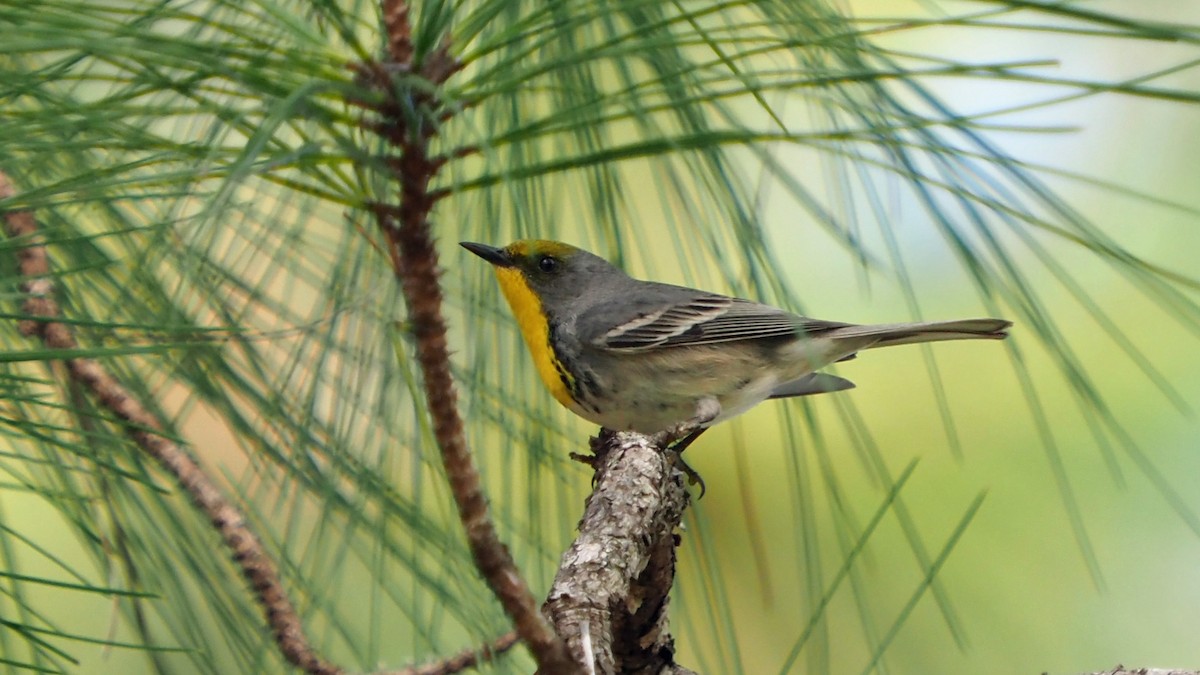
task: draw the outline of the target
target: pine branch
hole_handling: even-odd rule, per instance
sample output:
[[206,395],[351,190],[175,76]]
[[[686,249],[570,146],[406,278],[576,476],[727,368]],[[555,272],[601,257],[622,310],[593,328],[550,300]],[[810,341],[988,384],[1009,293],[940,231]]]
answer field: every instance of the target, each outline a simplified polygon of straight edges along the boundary
[[[407,4],[398,0],[383,0],[382,13],[389,49],[387,64],[360,64],[357,78],[374,99],[353,102],[377,113],[378,119],[366,125],[396,150],[397,155],[388,162],[400,191],[399,205],[371,204],[380,230],[386,238],[395,276],[400,280],[416,345],[417,361],[421,367],[429,412],[445,470],[476,566],[514,623],[516,630],[545,675],[579,672],[579,667],[570,657],[562,640],[551,630],[506,546],[499,540],[465,435],[450,367],[437,256],[429,219],[431,209],[445,193],[431,190],[431,182],[446,159],[429,155],[429,146],[440,125],[451,113],[443,108],[433,91],[461,67],[444,43],[424,56],[418,64],[412,41]],[[433,87],[415,87],[404,79],[415,75]]]
[[[217,530],[240,570],[253,589],[279,648],[287,661],[309,673],[320,675],[333,675],[343,672],[317,654],[304,632],[302,623],[283,586],[275,565],[262,543],[247,525],[245,517],[222,493],[191,456],[180,446],[160,433],[163,426],[132,393],[95,360],[87,358],[67,358],[65,364],[70,378],[78,383],[106,409],[121,421],[129,438],[170,473]],[[30,317],[21,321],[18,327],[23,335],[40,338],[47,347],[58,350],[76,350],[79,346],[69,325],[62,321],[45,244],[33,214],[27,211],[4,212],[4,226],[8,237],[25,239],[25,245],[17,251],[19,273],[25,280],[20,287],[28,296],[22,304],[22,311]],[[0,199],[10,198],[16,193],[6,174],[0,173]]]

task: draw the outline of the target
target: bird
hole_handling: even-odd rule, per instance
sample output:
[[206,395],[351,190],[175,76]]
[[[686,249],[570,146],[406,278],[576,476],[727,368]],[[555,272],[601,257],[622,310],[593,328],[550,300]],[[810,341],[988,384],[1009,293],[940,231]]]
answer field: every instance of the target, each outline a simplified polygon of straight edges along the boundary
[[500,247],[464,241],[459,245],[491,264],[544,385],[559,403],[586,420],[612,430],[666,435],[680,452],[707,428],[743,413],[763,401],[847,390],[856,386],[851,381],[819,370],[855,357],[862,350],[916,343],[970,339],[1004,339],[1012,322],[995,318],[860,325],[805,317],[766,304],[687,287],[633,278],[601,257],[570,244],[544,239],[525,239]]

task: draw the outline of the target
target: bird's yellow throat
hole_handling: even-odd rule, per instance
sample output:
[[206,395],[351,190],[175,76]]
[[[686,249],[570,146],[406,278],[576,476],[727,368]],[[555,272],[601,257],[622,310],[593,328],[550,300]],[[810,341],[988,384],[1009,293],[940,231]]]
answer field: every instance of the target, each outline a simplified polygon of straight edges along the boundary
[[573,408],[574,401],[570,393],[571,376],[556,356],[551,345],[549,326],[539,298],[531,289],[521,271],[511,267],[496,267],[495,271],[501,288],[514,314],[543,383],[560,403],[569,408]]

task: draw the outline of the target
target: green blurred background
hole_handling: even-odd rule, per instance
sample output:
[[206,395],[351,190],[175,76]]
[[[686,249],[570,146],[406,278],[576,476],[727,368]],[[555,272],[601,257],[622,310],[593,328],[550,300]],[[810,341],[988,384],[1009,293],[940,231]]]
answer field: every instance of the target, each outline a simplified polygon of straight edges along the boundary
[[[924,367],[913,348],[867,353],[838,371],[860,385],[850,394],[894,472],[916,457],[921,460],[904,494],[921,531],[937,549],[978,489],[988,490],[983,504],[940,576],[961,618],[967,645],[958,649],[932,599],[926,594],[890,649],[886,661],[893,673],[1073,673],[1107,669],[1116,665],[1200,668],[1200,540],[1169,508],[1156,488],[1119,449],[1110,467],[1056,370],[1018,322],[1011,333],[1034,379],[1103,573],[1099,588],[1083,562],[1025,400],[1012,375],[1012,362],[991,344],[963,343],[934,346],[964,453],[959,459],[949,449]],[[989,136],[1019,160],[1088,175],[1186,205],[1190,212],[1160,206],[1071,180],[1050,180],[1059,194],[1123,244],[1148,260],[1192,276],[1200,269],[1200,155],[1200,117],[1192,107],[1100,95],[994,120],[1019,125],[1077,128],[1066,133],[994,133]],[[797,524],[783,506],[790,500],[786,448],[772,431],[791,404],[765,405],[709,436],[690,452],[696,469],[738,489],[711,486],[696,512],[711,521],[703,536],[713,537],[739,618],[737,635],[750,672],[776,672],[775,656],[792,644],[796,598],[804,596],[796,547],[783,545]],[[1181,414],[1030,254],[1017,256],[1121,423],[1193,510],[1200,508],[1200,425],[1193,410]],[[1013,33],[988,36],[937,27],[880,40],[891,47],[970,61],[1054,58],[1050,76],[1116,79],[1166,66],[1177,54],[1169,44],[1153,51],[1060,36]],[[860,322],[895,320],[905,304],[894,284],[861,282],[847,256],[809,229],[796,227],[785,205],[767,210],[777,254],[789,272],[788,282],[813,316]],[[1074,248],[1053,242],[1049,249],[1194,407],[1200,400],[1200,342],[1168,312],[1148,301],[1109,266]],[[896,235],[908,255],[927,318],[948,318],[980,314],[962,271],[949,264],[947,245],[918,224],[925,215],[903,197],[889,201]],[[866,600],[884,618],[906,601],[921,577],[893,519],[887,520],[869,547],[863,575],[888,581]],[[961,113],[980,112],[1043,98],[1048,91],[1015,83],[946,80],[932,86]],[[843,425],[826,416],[830,467],[848,487],[842,498],[864,515],[877,503]],[[858,611],[846,595],[833,603],[830,641],[833,664],[855,663],[844,654],[863,649]],[[1139,3],[1139,14],[1195,21],[1200,15],[1197,3]],[[833,189],[829,173],[802,158],[793,165],[807,184]],[[900,10],[901,3],[854,2],[862,15]],[[747,493],[761,522],[749,531],[742,513]],[[1200,76],[1193,68],[1168,82],[1194,89]],[[755,551],[765,551],[769,584],[755,573]],[[696,557],[685,555],[681,576],[686,590]],[[824,552],[839,550],[828,528],[821,534]],[[822,482],[814,476],[807,484],[820,495]],[[832,404],[819,400],[815,407],[824,414]],[[821,494],[817,508],[830,508]]]
[[[960,452],[955,450],[918,347],[871,352],[837,369],[860,388],[806,403],[769,403],[708,434],[689,451],[689,462],[707,479],[708,495],[689,514],[673,611],[681,662],[703,672],[776,673],[862,528],[887,498],[858,429],[844,423],[852,405],[893,479],[919,459],[900,496],[932,558],[936,558],[979,493],[987,495],[937,575],[956,620],[950,623],[929,592],[896,516],[889,510],[790,672],[859,672],[871,660],[872,646],[889,639],[883,670],[894,673],[1078,673],[1117,665],[1200,668],[1200,537],[1184,523],[1140,465],[1120,447],[1103,449],[1054,362],[1019,322],[1012,331],[1013,351],[992,343],[952,343],[933,347]],[[1108,94],[997,116],[996,124],[1045,128],[1038,132],[992,130],[987,136],[1016,159],[1098,179],[1179,204],[1172,206],[1061,175],[1043,177],[1064,198],[1110,236],[1150,262],[1195,278],[1200,267],[1200,118],[1194,105]],[[497,359],[490,372],[539,406],[566,435],[542,431],[536,448],[512,447],[497,434],[476,436],[496,510],[544,537],[538,546],[516,547],[539,594],[548,586],[557,552],[566,546],[588,485],[586,470],[561,460],[595,430],[553,407],[528,368],[506,313],[482,330],[463,314],[453,317],[461,364]],[[1015,245],[1013,261],[1026,272],[1117,420],[1191,512],[1200,512],[1200,419],[1172,404],[1032,254]],[[804,217],[780,187],[764,177],[758,186],[762,222],[790,300],[814,317],[863,323],[905,320],[912,316],[893,277],[863,270],[854,256]],[[1054,60],[1037,71],[1044,76],[1112,80],[1175,64],[1186,51],[1170,43],[1130,50],[1128,42],[1033,32],[996,31],[981,41],[979,32],[939,26],[878,37],[880,44],[965,61]],[[1192,408],[1200,405],[1200,341],[1168,311],[1149,301],[1107,262],[1050,236],[1046,249],[1093,296]],[[880,173],[873,178],[927,319],[986,315],[963,272],[909,194]],[[676,240],[664,230],[624,233],[638,250],[621,261],[633,274],[742,294],[757,293],[753,278],[726,286],[719,261]],[[927,84],[960,113],[979,113],[1069,94],[1074,88],[946,77]],[[37,531],[39,545],[88,569],[73,531],[39,497],[2,489],[0,510]],[[847,190],[843,171],[819,153],[781,148],[771,151],[811,191],[868,212],[866,198]],[[499,303],[485,269],[453,244],[486,226],[443,225],[442,254],[452,292]],[[64,603],[53,611],[62,626],[85,636],[124,635],[111,601],[53,589],[41,590]],[[1077,537],[1030,405],[1042,409],[1094,553],[1087,553]],[[577,243],[616,258],[612,237],[574,227],[567,212],[562,222],[505,225],[524,232]],[[76,645],[80,673],[147,672],[142,654]],[[1200,3],[1162,1],[1119,9],[1200,23]],[[862,2],[849,3],[860,17],[939,11],[937,3]],[[194,447],[218,448],[226,438],[198,413],[185,430]],[[516,485],[556,495],[562,511],[526,514]],[[627,207],[653,222],[659,202],[651,172],[646,195],[626,194]],[[525,477],[526,451],[558,457],[552,468]],[[1017,355],[1034,380],[1039,401],[1031,404],[1014,374]],[[1193,67],[1163,81],[1180,89],[1200,90],[1200,71]],[[205,456],[235,476],[245,465],[241,454]],[[887,245],[877,228],[862,227],[865,248],[882,253]],[[814,120],[810,110],[783,105],[791,124]],[[395,636],[382,631],[383,654],[396,667]],[[426,476],[429,501],[446,499]],[[746,153],[744,171],[753,178],[758,160]],[[911,616],[904,607],[919,593]],[[622,169],[637,179],[639,166]]]
[[[1109,466],[1062,379],[1019,322],[1011,332],[1035,381],[1104,577],[1097,588],[1074,539],[1046,456],[1007,357],[991,344],[963,343],[934,346],[964,454],[956,459],[947,443],[925,370],[913,348],[867,353],[838,371],[860,385],[850,393],[893,471],[921,459],[903,494],[921,531],[937,549],[978,489],[988,495],[940,576],[962,621],[967,646],[958,648],[928,593],[889,649],[886,663],[894,673],[1072,673],[1102,670],[1116,665],[1200,668],[1200,542],[1130,459],[1117,449],[1115,466]],[[1194,277],[1200,269],[1200,155],[1200,117],[1192,107],[1113,96],[1098,96],[997,119],[1015,125],[1076,127],[1064,133],[989,135],[1017,159],[1087,175],[1185,204],[1191,212],[1167,208],[1071,180],[1049,180],[1058,193],[1124,245],[1146,259]],[[697,470],[738,488],[714,487],[696,509],[719,556],[739,619],[736,633],[750,672],[777,672],[777,655],[793,644],[796,598],[805,597],[796,546],[785,545],[797,524],[784,505],[790,502],[786,447],[772,431],[792,404],[765,405],[709,436],[689,453]],[[1031,255],[1016,254],[1123,426],[1194,511],[1200,507],[1200,425],[1193,410],[1181,414]],[[980,36],[945,26],[880,40],[891,47],[970,61],[1054,58],[1051,77],[1119,78],[1167,66],[1179,51],[1131,49],[1126,45],[1023,33]],[[786,205],[766,210],[791,286],[812,316],[859,322],[895,320],[905,304],[894,284],[861,281],[847,256],[809,229],[795,227]],[[1150,302],[1107,265],[1058,241],[1049,249],[1194,407],[1200,400],[1200,343],[1167,312]],[[926,215],[903,198],[892,196],[889,206],[899,243],[908,254],[927,318],[948,318],[980,314],[962,271],[949,264],[947,245],[918,224]],[[881,619],[891,616],[919,583],[920,574],[894,520],[887,519],[865,555],[864,577],[889,580],[866,599]],[[1048,91],[1015,83],[946,80],[932,86],[961,113],[980,112],[1042,99]],[[869,486],[843,425],[827,415],[823,428],[830,450],[829,469],[844,480],[844,498],[861,514],[870,513],[880,497]],[[834,602],[829,630],[833,664],[857,663],[845,655],[863,648],[859,611],[845,594]],[[1139,3],[1138,14],[1195,21],[1200,15],[1197,3]],[[793,165],[807,184],[833,189],[829,173],[802,158]],[[901,3],[854,2],[856,12],[902,14]],[[1194,68],[1168,81],[1186,88],[1200,83]],[[816,477],[808,479],[818,508],[830,509]],[[760,521],[748,531],[743,506],[747,494]],[[696,558],[685,554],[681,575],[686,590]],[[755,552],[765,551],[768,583],[757,572]],[[827,527],[821,535],[825,552],[839,550]],[[825,414],[832,404],[819,400],[816,409]],[[858,672],[845,665],[835,665],[832,672]],[[683,641],[685,651],[703,641]],[[823,561],[836,570],[836,555]]]

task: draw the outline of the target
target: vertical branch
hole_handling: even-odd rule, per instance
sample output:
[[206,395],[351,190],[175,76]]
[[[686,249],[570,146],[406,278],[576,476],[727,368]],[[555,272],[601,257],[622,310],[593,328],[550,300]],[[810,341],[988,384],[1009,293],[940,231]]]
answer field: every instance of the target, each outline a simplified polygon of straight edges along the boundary
[[[358,64],[358,79],[377,99],[355,102],[377,113],[378,118],[366,126],[379,135],[396,151],[388,164],[400,189],[399,205],[373,204],[371,208],[387,243],[394,272],[401,283],[423,379],[428,407],[441,457],[476,566],[512,620],[519,635],[531,651],[542,673],[575,673],[579,668],[538,610],[534,598],[493,525],[477,469],[467,446],[450,369],[437,256],[429,219],[432,208],[444,194],[429,187],[446,158],[430,156],[430,144],[440,125],[450,114],[433,92],[460,68],[445,43],[416,61],[406,3],[400,0],[382,0],[382,13],[389,51],[387,64]],[[425,86],[406,86],[406,77],[424,79]]]
[[545,607],[559,634],[565,638],[573,657],[590,665],[590,673],[653,673],[657,675],[685,675],[692,672],[674,663],[674,642],[670,634],[667,608],[674,579],[678,539],[675,533],[689,500],[680,471],[675,470],[673,452],[662,450],[654,439],[638,433],[604,431],[593,442],[595,457],[585,460],[595,468],[595,485],[579,527],[579,535],[563,557]]

